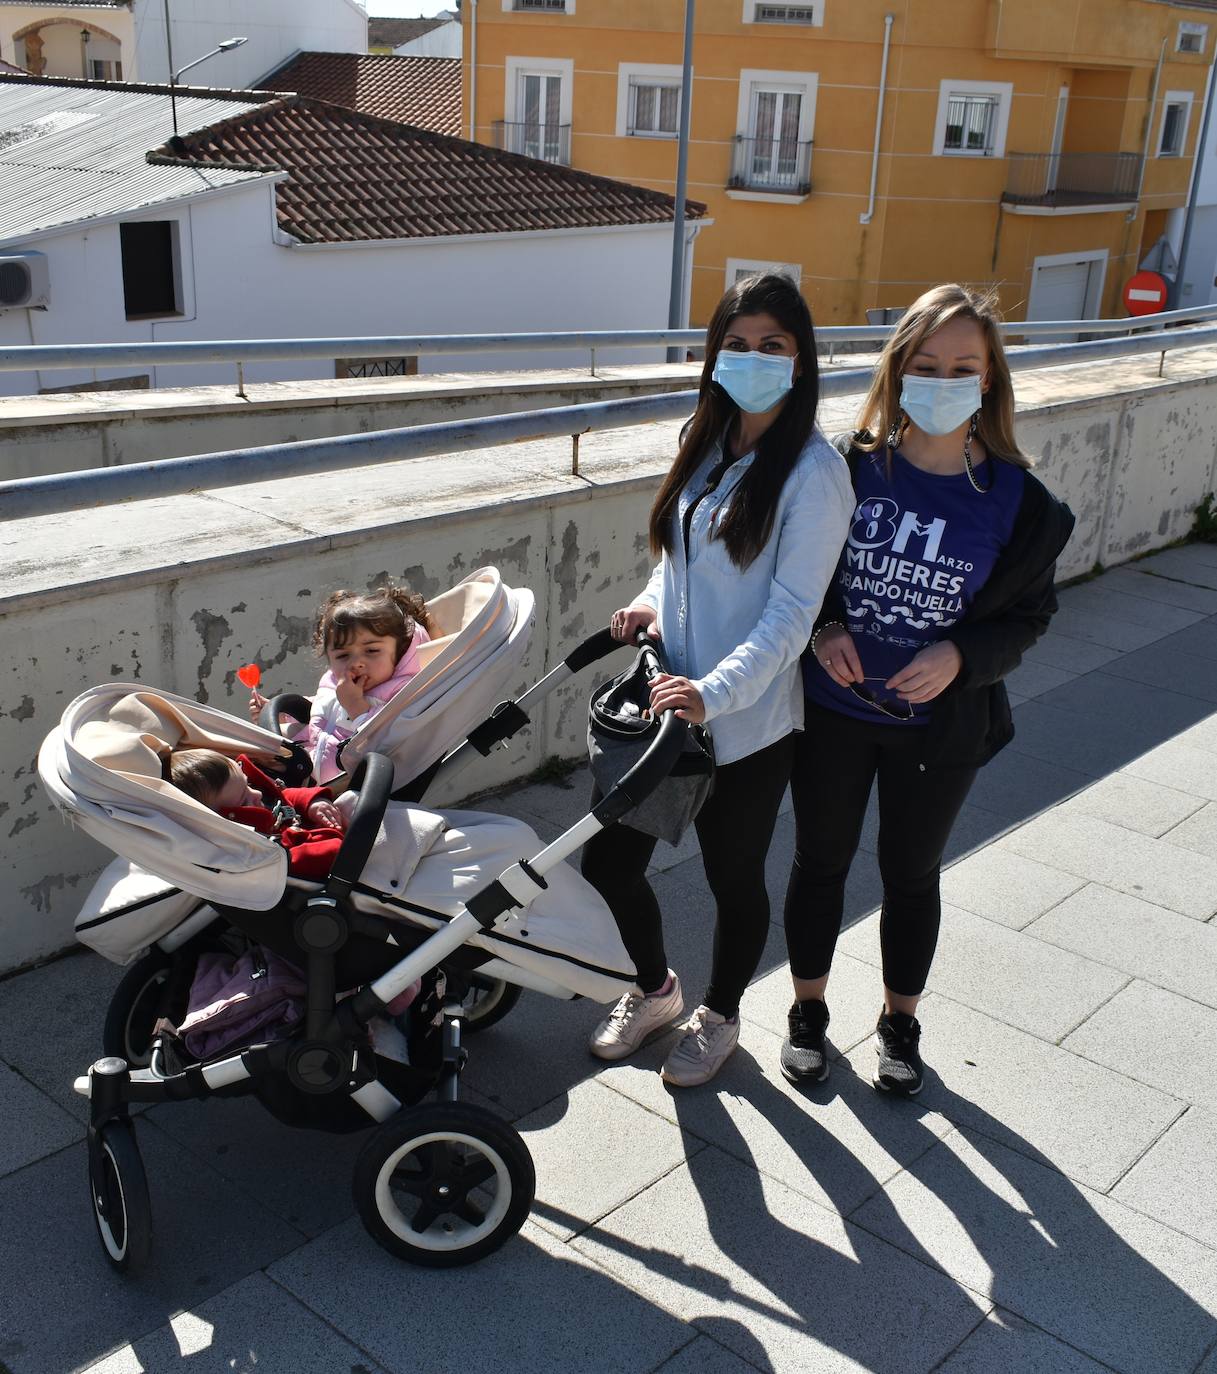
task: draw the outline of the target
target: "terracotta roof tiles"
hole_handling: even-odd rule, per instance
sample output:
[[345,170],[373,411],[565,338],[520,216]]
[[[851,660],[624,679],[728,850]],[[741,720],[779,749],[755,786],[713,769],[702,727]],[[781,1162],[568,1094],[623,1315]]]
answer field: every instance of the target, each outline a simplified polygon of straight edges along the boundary
[[266,89],[296,93],[371,115],[457,136],[462,128],[462,66],[460,58],[420,57],[348,53],[302,52],[260,84]]
[[[318,100],[290,96],[184,137],[175,146],[158,149],[150,158],[243,169],[283,168],[291,174],[276,187],[279,227],[305,243],[327,243],[616,226],[672,221],[675,201],[667,194],[373,117]],[[686,214],[695,219],[705,214],[705,205],[689,201]]]

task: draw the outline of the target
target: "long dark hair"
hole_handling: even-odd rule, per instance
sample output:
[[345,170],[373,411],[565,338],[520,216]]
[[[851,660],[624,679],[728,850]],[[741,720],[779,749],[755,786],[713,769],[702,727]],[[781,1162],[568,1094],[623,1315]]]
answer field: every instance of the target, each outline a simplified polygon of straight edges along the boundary
[[329,650],[343,648],[361,628],[376,636],[392,637],[395,641],[395,661],[400,659],[412,642],[416,624],[421,625],[431,635],[433,628],[423,596],[391,584],[363,593],[343,589],[333,592],[322,605],[314,625],[313,646],[318,657],[325,657]]
[[797,341],[798,371],[782,409],[758,444],[756,457],[734,491],[726,517],[716,532],[736,565],[745,569],[761,551],[771,533],[781,490],[812,432],[818,401],[818,366],[811,312],[795,284],[783,275],[768,273],[743,278],[726,291],[708,324],[705,359],[696,411],[684,432],[677,457],[660,488],[651,511],[649,533],[652,553],[672,552],[678,498],[712,443],[725,435],[739,408],[713,379],[715,363],[731,323],[739,316],[768,314]]

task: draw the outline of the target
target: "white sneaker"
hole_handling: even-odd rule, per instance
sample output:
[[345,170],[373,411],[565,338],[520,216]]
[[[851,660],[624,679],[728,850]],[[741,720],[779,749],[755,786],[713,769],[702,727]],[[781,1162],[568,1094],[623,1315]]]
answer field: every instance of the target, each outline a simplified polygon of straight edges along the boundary
[[739,1035],[739,1015],[730,1021],[704,1005],[699,1005],[683,1028],[684,1033],[665,1061],[662,1070],[662,1079],[675,1086],[688,1087],[703,1084],[714,1076],[737,1046]]
[[619,1060],[627,1057],[647,1041],[662,1033],[683,1012],[683,997],[678,977],[670,969],[671,986],[667,992],[645,995],[637,988],[622,996],[611,1012],[596,1028],[588,1042],[592,1054],[607,1060]]

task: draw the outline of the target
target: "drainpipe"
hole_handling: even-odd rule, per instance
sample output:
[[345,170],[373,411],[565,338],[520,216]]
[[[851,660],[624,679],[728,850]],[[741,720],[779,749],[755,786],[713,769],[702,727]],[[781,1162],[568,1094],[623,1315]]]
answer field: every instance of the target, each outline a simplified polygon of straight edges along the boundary
[[1128,215],[1131,221],[1138,213],[1148,159],[1154,121],[1154,113],[1167,43],[1167,39],[1163,38],[1151,88],[1146,124],[1136,197],[1138,204]]
[[1175,275],[1168,291],[1167,309],[1179,309],[1184,275],[1192,233],[1198,196],[1203,172],[1202,157],[1207,145],[1214,93],[1213,78],[1217,68],[1217,55],[1211,63],[1205,89],[1204,114],[1196,146],[1181,243]]
[[877,109],[869,197],[867,210],[860,217],[860,223],[868,226],[871,222],[875,209],[878,170],[886,85],[891,37],[894,15],[889,13],[884,18],[885,27]]
[[476,141],[476,101],[477,79],[477,8],[478,0],[470,0],[470,94],[469,137],[470,141]]

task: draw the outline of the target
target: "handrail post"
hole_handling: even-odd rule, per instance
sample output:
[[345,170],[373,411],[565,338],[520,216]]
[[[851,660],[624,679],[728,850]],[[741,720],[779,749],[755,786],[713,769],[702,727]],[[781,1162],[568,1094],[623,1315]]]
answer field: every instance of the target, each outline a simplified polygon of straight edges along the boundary
[[249,400],[245,390],[244,380],[243,361],[239,359],[236,361],[237,379],[237,395],[242,399]]
[[571,436],[572,440],[572,450],[571,473],[573,477],[580,477],[579,460],[579,453],[580,433],[575,433]]
[[593,345],[590,350],[591,370],[591,376],[596,378],[596,349]]

